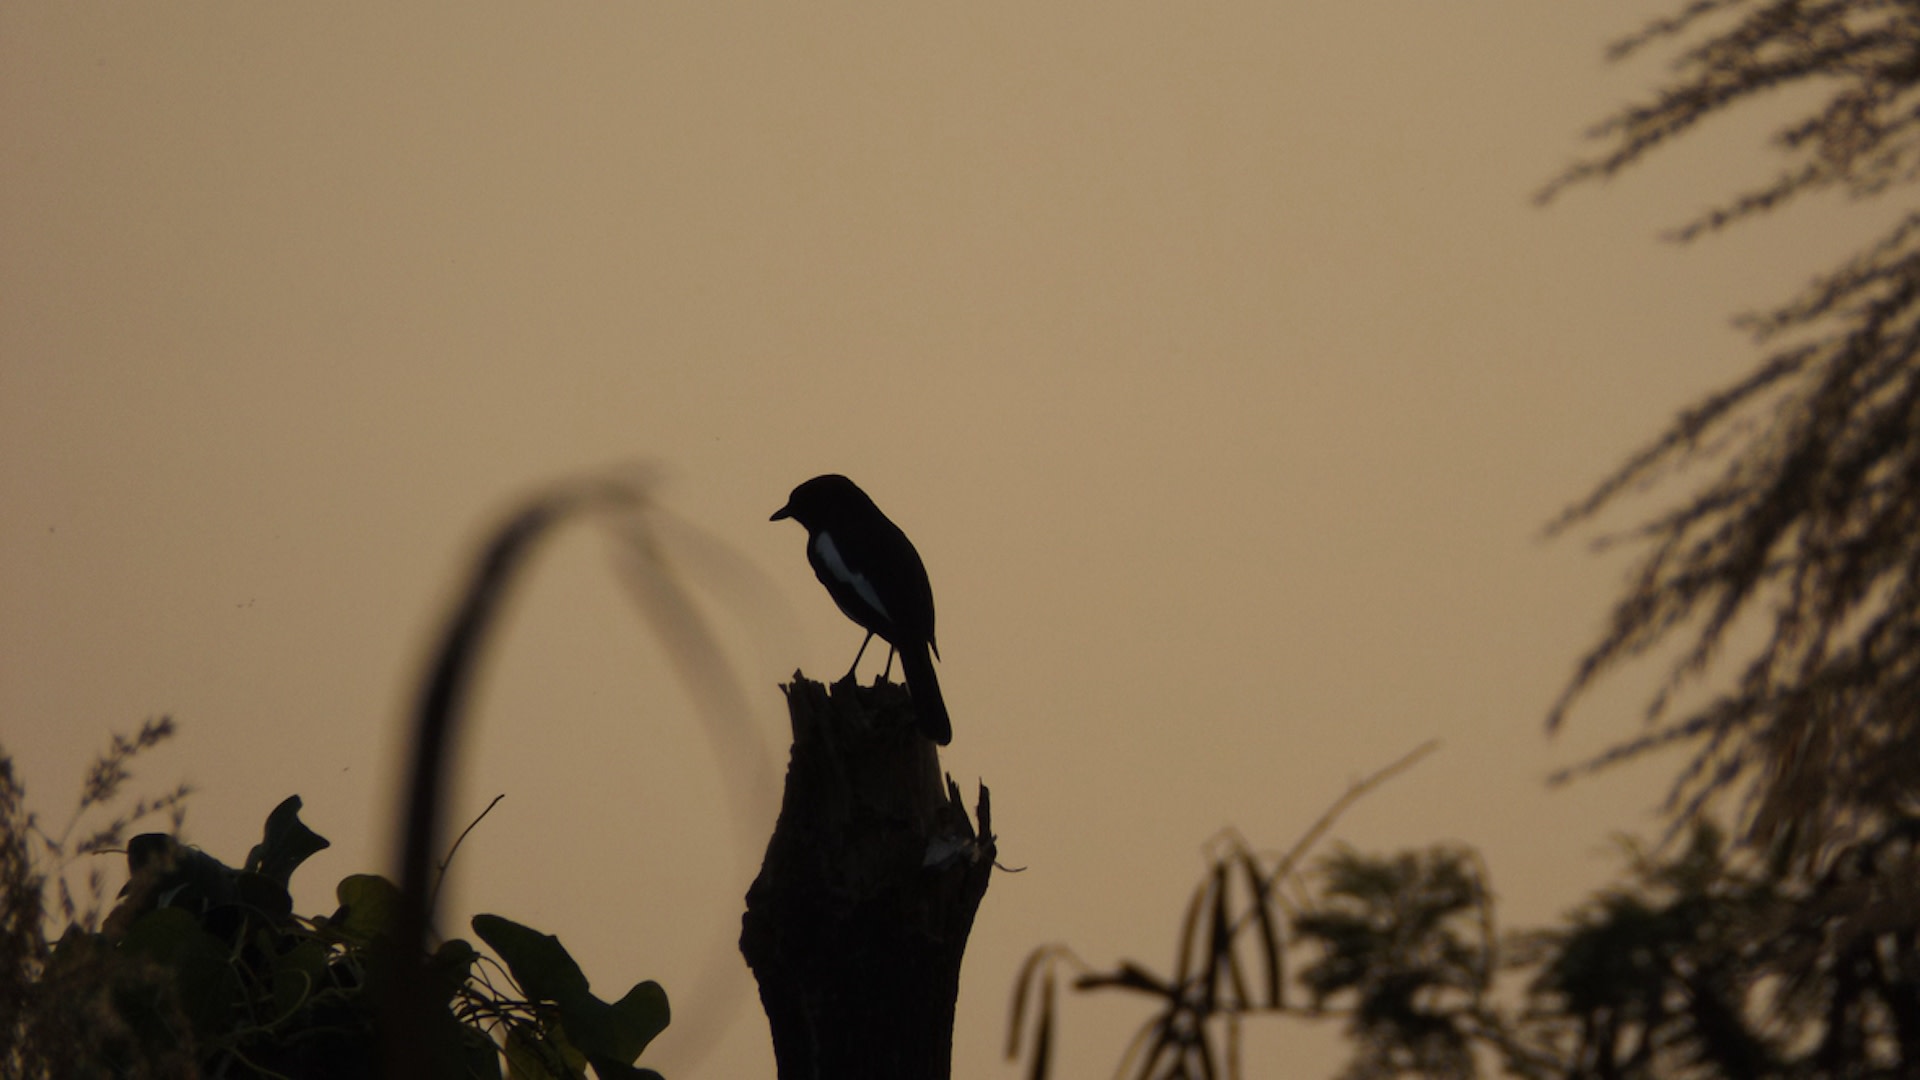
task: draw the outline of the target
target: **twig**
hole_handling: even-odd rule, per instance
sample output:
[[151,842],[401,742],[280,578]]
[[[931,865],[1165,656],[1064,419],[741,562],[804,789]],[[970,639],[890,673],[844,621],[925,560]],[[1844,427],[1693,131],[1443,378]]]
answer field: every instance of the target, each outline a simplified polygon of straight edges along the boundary
[[463,829],[449,849],[446,855],[436,866],[437,875],[428,903],[429,909],[436,909],[438,895],[443,885],[452,861],[459,848],[466,837],[491,811],[506,796],[502,793],[495,796],[479,814]]
[[[1405,771],[1440,747],[1439,740],[1430,740],[1390,764],[1351,784],[1277,862],[1272,874],[1260,886],[1257,903],[1263,905],[1282,881],[1290,878],[1298,861],[1314,847],[1339,817],[1359,799],[1390,779]],[[1237,919],[1229,932],[1235,937],[1254,915],[1250,911]]]

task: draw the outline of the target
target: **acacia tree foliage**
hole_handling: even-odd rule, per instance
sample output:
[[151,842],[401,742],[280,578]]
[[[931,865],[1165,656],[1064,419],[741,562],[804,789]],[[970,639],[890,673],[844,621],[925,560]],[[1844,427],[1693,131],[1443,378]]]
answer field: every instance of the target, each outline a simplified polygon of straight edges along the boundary
[[1905,1077],[1920,1067],[1920,971],[1910,919],[1885,910],[1869,923],[1831,917],[1853,893],[1910,889],[1920,819],[1909,819],[1842,850],[1824,875],[1812,876],[1738,857],[1711,823],[1697,822],[1684,849],[1662,860],[1636,850],[1629,883],[1605,889],[1573,913],[1562,927],[1523,937],[1514,950],[1516,962],[1533,970],[1527,1021],[1568,1077]]
[[[1742,320],[1766,353],[1754,371],[1695,404],[1551,526],[1562,531],[1661,476],[1688,466],[1714,469],[1677,507],[1646,520],[1632,535],[1646,553],[1597,644],[1585,655],[1549,718],[1554,726],[1601,675],[1656,649],[1679,648],[1667,678],[1645,707],[1648,730],[1589,764],[1604,765],[1675,743],[1692,750],[1670,796],[1670,809],[1689,818],[1722,793],[1741,795],[1742,839],[1816,867],[1914,806],[1920,766],[1920,437],[1920,212],[1898,212],[1880,240],[1781,305]],[[1541,194],[1622,171],[1712,116],[1799,88],[1787,101],[1812,102],[1781,125],[1773,139],[1782,170],[1676,230],[1687,241],[1818,191],[1898,199],[1920,174],[1920,6],[1874,0],[1696,0],[1612,46],[1616,58],[1663,46],[1677,50],[1669,78],[1646,99],[1622,109],[1592,130],[1605,149],[1569,169]],[[1722,681],[1713,662],[1745,621],[1765,631]]]

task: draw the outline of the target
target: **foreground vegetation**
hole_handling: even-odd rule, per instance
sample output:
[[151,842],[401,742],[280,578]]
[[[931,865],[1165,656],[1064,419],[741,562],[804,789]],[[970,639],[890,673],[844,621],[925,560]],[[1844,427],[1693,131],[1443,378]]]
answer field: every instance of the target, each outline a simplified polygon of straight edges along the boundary
[[[0,1073],[21,1080],[204,1077],[320,1080],[359,1080],[380,1071],[382,1021],[394,972],[399,889],[377,874],[351,874],[336,884],[337,907],[326,915],[295,915],[289,887],[294,872],[329,843],[301,822],[299,797],[287,798],[267,816],[262,839],[236,868],[179,840],[187,790],[117,806],[134,757],[172,734],[171,722],[161,718],[114,742],[92,767],[73,817],[57,834],[46,832],[29,811],[11,759],[0,753]],[[668,1000],[657,983],[641,982],[615,1003],[600,1000],[559,940],[499,916],[480,915],[471,928],[498,961],[459,937],[440,941],[428,960],[432,1001],[430,1030],[409,1032],[446,1076],[540,1080],[659,1078],[632,1063],[668,1022]],[[110,910],[102,911],[109,858],[124,858],[126,883]],[[138,822],[166,817],[170,831],[126,835]]]

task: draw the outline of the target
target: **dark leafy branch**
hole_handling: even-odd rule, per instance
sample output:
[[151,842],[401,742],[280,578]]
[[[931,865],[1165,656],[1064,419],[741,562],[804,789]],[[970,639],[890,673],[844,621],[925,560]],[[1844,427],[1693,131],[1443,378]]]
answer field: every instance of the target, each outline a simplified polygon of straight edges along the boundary
[[1816,88],[1818,101],[1777,128],[1774,142],[1786,160],[1776,178],[1748,189],[1676,231],[1676,238],[1690,238],[1775,207],[1800,194],[1834,186],[1856,195],[1871,195],[1911,178],[1920,153],[1914,90],[1920,79],[1920,18],[1910,5],[1869,0],[1695,0],[1674,15],[1655,19],[1609,46],[1609,59],[1624,60],[1663,44],[1678,46],[1669,77],[1649,98],[1623,108],[1590,129],[1589,136],[1607,148],[1571,166],[1539,192],[1543,203],[1577,182],[1612,177],[1708,119],[1736,107],[1801,86]]
[[[1920,215],[1902,213],[1880,241],[1772,310],[1741,321],[1771,351],[1752,372],[1681,413],[1669,428],[1549,526],[1556,533],[1589,519],[1624,496],[1683,470],[1710,470],[1683,501],[1626,535],[1646,552],[1598,643],[1583,657],[1548,720],[1555,727],[1603,674],[1658,651],[1670,658],[1666,678],[1645,709],[1646,730],[1583,766],[1600,767],[1676,743],[1692,751],[1668,801],[1680,822],[1700,813],[1720,794],[1740,791],[1741,839],[1818,862],[1912,803],[1920,770],[1920,551],[1910,541],[1920,531]],[[1821,188],[1867,197],[1903,188],[1920,167],[1920,11],[1912,5],[1851,0],[1812,3],[1712,1],[1691,4],[1615,45],[1614,55],[1633,55],[1663,42],[1681,46],[1670,77],[1651,98],[1622,110],[1592,131],[1607,149],[1569,169],[1541,194],[1547,199],[1574,182],[1612,175],[1711,116],[1793,86],[1817,103],[1781,126],[1774,143],[1787,164],[1778,178],[1744,192],[1676,233],[1686,240]],[[1735,646],[1735,628],[1755,626],[1757,646]]]

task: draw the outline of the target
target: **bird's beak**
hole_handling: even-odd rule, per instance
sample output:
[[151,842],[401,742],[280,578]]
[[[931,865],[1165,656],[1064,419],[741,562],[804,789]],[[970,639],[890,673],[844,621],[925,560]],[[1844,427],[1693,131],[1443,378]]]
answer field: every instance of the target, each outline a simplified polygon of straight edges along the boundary
[[776,521],[786,519],[791,517],[791,509],[790,504],[782,507],[771,515],[768,521]]

